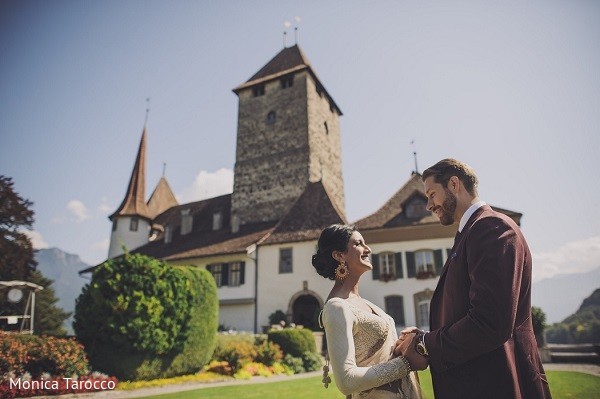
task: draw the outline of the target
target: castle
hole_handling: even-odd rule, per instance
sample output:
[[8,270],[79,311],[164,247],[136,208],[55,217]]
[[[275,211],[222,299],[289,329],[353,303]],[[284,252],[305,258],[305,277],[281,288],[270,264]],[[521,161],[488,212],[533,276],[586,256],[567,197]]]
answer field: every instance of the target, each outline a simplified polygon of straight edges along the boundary
[[[321,229],[333,223],[346,223],[341,154],[340,109],[297,44],[281,51],[246,82],[233,89],[239,100],[236,154],[233,193],[187,204],[178,203],[166,179],[162,177],[147,202],[145,195],[145,172],[146,132],[145,127],[124,201],[110,217],[112,228],[108,259],[120,255],[123,247],[161,259],[171,264],[195,265],[211,272],[218,288],[219,304],[219,323],[228,328],[257,332],[269,322],[269,316],[279,310],[286,314],[289,322],[316,329],[318,314],[333,283],[319,276],[312,267],[311,261]],[[455,234],[455,226],[441,226],[437,219],[425,209],[426,199],[419,173],[413,173],[404,185],[376,212],[354,223],[359,229],[372,250],[373,271],[361,279],[361,294],[382,308],[394,318],[399,329],[410,324],[428,329],[429,302]],[[519,223],[521,213],[494,208],[507,214]]]

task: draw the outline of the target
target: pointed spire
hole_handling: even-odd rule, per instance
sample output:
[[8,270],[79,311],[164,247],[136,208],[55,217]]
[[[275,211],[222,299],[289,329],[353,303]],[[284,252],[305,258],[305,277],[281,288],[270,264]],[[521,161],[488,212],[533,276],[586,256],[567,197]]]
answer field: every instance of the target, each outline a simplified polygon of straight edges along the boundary
[[142,135],[136,159],[130,180],[125,198],[119,207],[109,218],[111,220],[118,216],[139,216],[144,218],[151,219],[150,213],[146,204],[145,197],[145,169],[146,147],[146,135],[147,137],[146,125],[144,127]]
[[178,205],[178,202],[169,185],[165,177],[163,171],[163,177],[160,179],[147,204],[151,217],[154,218],[166,210]]

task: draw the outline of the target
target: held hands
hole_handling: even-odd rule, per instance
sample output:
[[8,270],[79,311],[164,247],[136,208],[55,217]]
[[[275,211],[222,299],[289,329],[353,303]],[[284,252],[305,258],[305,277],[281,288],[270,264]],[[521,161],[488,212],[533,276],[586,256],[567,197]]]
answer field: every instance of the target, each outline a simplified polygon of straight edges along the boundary
[[428,358],[419,354],[416,350],[416,345],[418,341],[418,334],[422,331],[415,328],[402,330],[400,337],[396,343],[396,346],[393,353],[397,356],[403,355],[409,363],[412,370],[425,370],[428,366]]

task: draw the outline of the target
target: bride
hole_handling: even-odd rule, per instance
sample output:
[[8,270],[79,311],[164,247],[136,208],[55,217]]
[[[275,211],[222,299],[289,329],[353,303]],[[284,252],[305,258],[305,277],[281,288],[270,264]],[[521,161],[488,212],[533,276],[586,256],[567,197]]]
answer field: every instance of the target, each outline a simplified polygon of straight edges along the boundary
[[[398,337],[393,319],[377,306],[359,295],[358,284],[361,275],[373,268],[369,255],[371,251],[360,234],[354,226],[342,225],[333,225],[323,230],[319,239],[317,252],[312,258],[312,263],[318,274],[335,282],[321,313],[319,320],[325,330],[329,358],[337,387],[347,398],[380,399],[421,398],[421,392],[416,373],[410,370],[420,368],[426,360],[418,355],[412,355],[393,357],[393,350]],[[330,380],[328,375],[329,367],[327,363],[324,368],[324,381],[326,388]]]

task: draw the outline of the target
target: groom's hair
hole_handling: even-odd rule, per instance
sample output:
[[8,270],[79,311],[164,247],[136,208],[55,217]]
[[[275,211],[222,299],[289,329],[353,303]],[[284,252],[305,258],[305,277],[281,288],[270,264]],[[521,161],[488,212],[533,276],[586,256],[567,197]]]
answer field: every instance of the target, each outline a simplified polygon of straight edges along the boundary
[[428,177],[433,176],[435,182],[446,188],[451,177],[456,175],[463,184],[468,193],[473,196],[477,196],[477,191],[478,179],[473,169],[468,165],[455,159],[443,159],[425,170],[422,175],[423,182]]

